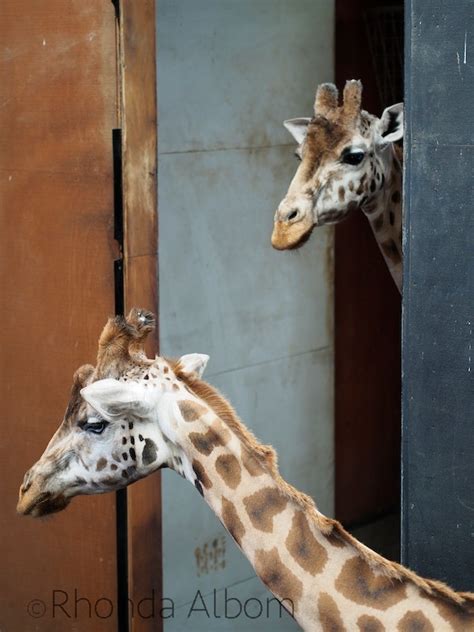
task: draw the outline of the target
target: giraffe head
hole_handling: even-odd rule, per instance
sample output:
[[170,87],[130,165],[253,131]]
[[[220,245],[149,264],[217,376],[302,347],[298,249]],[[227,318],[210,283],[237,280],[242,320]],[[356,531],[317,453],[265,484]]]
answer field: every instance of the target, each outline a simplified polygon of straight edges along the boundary
[[[74,375],[71,395],[63,421],[53,436],[41,457],[26,474],[20,489],[17,511],[37,517],[63,510],[73,497],[82,494],[97,494],[117,490],[165,466],[169,466],[193,480],[193,472],[186,471],[177,446],[161,428],[161,419],[167,419],[166,410],[172,395],[180,389],[173,371],[174,364],[162,358],[148,359],[144,351],[144,342],[147,335],[154,327],[154,317],[150,312],[134,309],[126,319],[119,317],[110,319],[101,334],[96,367],[85,365],[79,368]],[[179,360],[181,375],[201,375],[209,357],[190,353]]]
[[298,248],[308,239],[314,227],[339,222],[347,217],[354,208],[367,206],[382,190],[386,180],[391,144],[403,137],[403,104],[396,104],[386,109],[380,119],[361,109],[362,84],[358,81],[348,81],[345,86],[342,105],[338,105],[338,91],[332,83],[319,85],[316,95],[313,118],[299,118],[285,121],[284,125],[294,137],[298,145],[296,152],[300,164],[285,196],[276,211],[271,245],[280,250]]

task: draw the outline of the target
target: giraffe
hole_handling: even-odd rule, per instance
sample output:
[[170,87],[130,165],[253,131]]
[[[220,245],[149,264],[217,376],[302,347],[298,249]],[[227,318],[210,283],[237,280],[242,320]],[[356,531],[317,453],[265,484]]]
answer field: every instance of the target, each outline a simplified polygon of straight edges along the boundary
[[399,103],[385,109],[380,119],[361,109],[362,83],[353,80],[347,82],[344,89],[342,106],[338,106],[338,91],[333,84],[320,84],[316,93],[313,118],[288,119],[284,124],[298,144],[296,155],[301,162],[285,196],[275,214],[272,241],[273,247],[280,250],[294,249],[303,245],[309,238],[314,227],[341,222],[359,206],[368,219],[383,256],[397,286],[401,292],[402,275],[402,151],[394,142],[403,137],[403,104]]
[[158,356],[149,360],[144,351],[144,340],[154,324],[154,316],[145,310],[133,309],[126,319],[118,317],[109,320],[100,337],[96,367],[84,365],[76,371],[69,403],[63,420],[40,459],[26,474],[19,493],[18,512],[36,517],[60,511],[77,495],[102,493],[119,489],[163,467],[170,467],[193,484],[216,514],[255,569],[258,576],[290,612],[304,630],[349,632],[474,631],[474,593],[455,593],[441,582],[424,579],[407,569],[380,556],[349,535],[338,522],[321,514],[311,498],[296,490],[280,476],[275,451],[269,446],[260,444],[240,420],[229,402],[216,390],[201,379],[209,357],[201,354],[188,354],[175,361]]

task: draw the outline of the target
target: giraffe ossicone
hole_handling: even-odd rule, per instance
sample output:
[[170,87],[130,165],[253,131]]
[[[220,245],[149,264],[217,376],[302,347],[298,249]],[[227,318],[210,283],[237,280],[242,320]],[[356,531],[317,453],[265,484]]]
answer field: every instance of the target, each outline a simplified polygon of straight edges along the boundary
[[291,613],[304,630],[312,631],[438,631],[463,632],[474,629],[474,593],[455,593],[442,583],[423,579],[402,566],[382,558],[349,535],[338,522],[321,514],[311,499],[288,484],[279,474],[274,449],[260,444],[240,420],[228,401],[201,377],[209,356],[193,353],[174,361],[162,357],[146,358],[143,342],[154,324],[153,315],[143,310],[132,310],[128,318],[111,318],[101,334],[96,368],[85,364],[74,375],[71,397],[63,420],[40,459],[26,474],[20,491],[17,509],[20,513],[37,517],[63,510],[75,495],[102,493],[119,489],[163,467],[169,467],[191,482],[216,514],[254,567],[259,577]]
[[360,208],[367,217],[384,258],[399,290],[402,282],[402,151],[395,143],[403,138],[403,103],[386,108],[380,119],[361,109],[362,85],[359,81],[348,81],[345,85],[342,104],[339,105],[338,92],[334,84],[322,84],[317,88],[313,117],[286,120],[284,124],[297,142],[296,155],[301,162],[285,196],[275,213],[272,244],[278,250],[288,250],[300,247],[307,241],[315,227],[342,222],[355,209]]

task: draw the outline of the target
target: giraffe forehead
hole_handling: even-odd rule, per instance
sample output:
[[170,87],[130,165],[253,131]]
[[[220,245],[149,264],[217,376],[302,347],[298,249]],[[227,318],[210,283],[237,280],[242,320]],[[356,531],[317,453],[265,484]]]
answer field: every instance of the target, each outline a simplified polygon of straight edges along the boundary
[[72,390],[71,396],[65,413],[63,424],[62,423],[63,431],[75,424],[86,415],[87,405],[80,393],[80,387],[75,385]]
[[[348,182],[354,175],[354,170],[347,172],[340,161],[341,153],[348,148],[358,149],[365,152],[369,151],[369,145],[364,137],[357,131],[353,133],[335,131],[334,133],[308,133],[304,146],[301,168],[303,181],[307,181],[316,176],[326,182],[328,178],[339,181],[341,177]],[[361,165],[360,169],[366,171],[374,164],[366,160]]]
[[336,123],[335,124],[321,117],[317,117],[309,125],[304,147],[303,158],[304,163],[318,166],[325,159],[331,158],[337,153],[337,149],[352,138],[352,134]]

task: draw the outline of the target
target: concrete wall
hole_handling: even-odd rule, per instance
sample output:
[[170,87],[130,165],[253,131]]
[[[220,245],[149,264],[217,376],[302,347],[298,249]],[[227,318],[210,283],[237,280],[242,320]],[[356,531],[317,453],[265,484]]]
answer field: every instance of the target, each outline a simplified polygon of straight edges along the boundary
[[[196,351],[211,355],[206,378],[228,396],[242,418],[264,443],[272,443],[279,453],[281,473],[292,483],[314,497],[322,511],[331,514],[333,507],[333,431],[332,230],[318,230],[304,249],[294,253],[278,253],[269,246],[273,214],[296,168],[291,140],[281,123],[285,118],[310,114],[316,84],[333,79],[333,0],[159,0],[158,11],[159,193],[160,328],[162,353],[175,356]],[[166,632],[177,630],[296,630],[295,622],[272,606],[267,617],[266,600],[269,595],[237,547],[196,491],[172,472],[163,473],[164,595],[174,601],[175,615],[164,623]],[[243,614],[236,619],[225,618],[224,591],[243,602],[250,596],[260,599],[265,611],[254,620]],[[246,609],[251,616],[258,614],[259,605],[255,602]],[[227,615],[233,617],[239,606],[230,601]],[[194,611],[187,617],[197,595]]]

